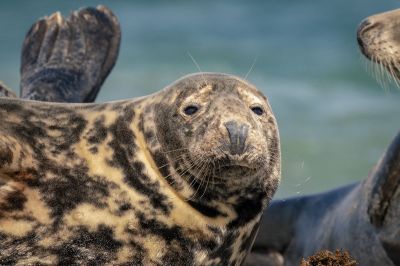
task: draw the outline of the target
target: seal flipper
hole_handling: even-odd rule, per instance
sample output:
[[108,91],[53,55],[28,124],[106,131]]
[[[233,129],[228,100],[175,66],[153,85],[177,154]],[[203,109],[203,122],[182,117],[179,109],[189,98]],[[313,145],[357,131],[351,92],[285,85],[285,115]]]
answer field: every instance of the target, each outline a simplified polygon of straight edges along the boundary
[[[90,82],[94,83],[93,88],[87,95],[83,102],[93,102],[95,99],[101,86],[115,64],[119,51],[121,35],[119,21],[111,11],[111,10],[101,5],[96,8],[86,8],[77,13],[80,19],[84,18],[85,22],[82,23],[85,36],[92,34],[92,38],[87,38],[86,43],[86,54],[88,62],[92,64],[88,67],[92,68],[91,72],[93,75]],[[97,21],[95,25],[91,25],[94,17]],[[97,62],[103,62],[100,68]],[[101,28],[101,35],[99,35],[99,28]]]
[[21,61],[21,97],[37,100],[61,102],[91,102],[95,100],[101,86],[115,64],[118,54],[120,43],[120,27],[117,19],[110,10],[103,6],[95,8],[85,8],[75,12],[66,20],[58,12],[49,17],[35,23],[27,34],[23,45]]
[[377,230],[383,246],[389,257],[396,265],[400,265],[400,229],[399,225],[400,217],[400,131],[390,145],[382,158],[368,178],[371,179],[372,185],[371,193],[368,204],[368,214],[371,222]]

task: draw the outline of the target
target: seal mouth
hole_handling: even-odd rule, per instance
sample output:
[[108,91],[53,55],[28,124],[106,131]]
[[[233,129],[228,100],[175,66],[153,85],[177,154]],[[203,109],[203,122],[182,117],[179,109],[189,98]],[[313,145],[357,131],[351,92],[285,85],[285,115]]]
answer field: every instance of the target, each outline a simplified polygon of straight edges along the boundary
[[206,176],[218,178],[222,179],[229,178],[245,178],[257,175],[263,167],[262,159],[261,161],[259,157],[258,160],[250,160],[249,156],[244,156],[230,155],[224,154],[222,158],[216,158],[213,156],[207,157],[205,158],[193,159],[189,155],[188,162],[185,168],[184,173],[190,173],[190,174],[198,177],[202,176]]
[[257,171],[257,168],[251,167],[247,165],[237,164],[225,164],[227,165],[222,165],[215,169],[214,174],[215,176],[222,177],[245,177],[254,175]]

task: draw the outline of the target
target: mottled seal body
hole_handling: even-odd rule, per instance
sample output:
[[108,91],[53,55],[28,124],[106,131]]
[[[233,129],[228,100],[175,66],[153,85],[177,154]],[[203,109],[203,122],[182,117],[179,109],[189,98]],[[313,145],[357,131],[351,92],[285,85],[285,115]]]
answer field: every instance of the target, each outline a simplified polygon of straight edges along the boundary
[[200,73],[183,78],[158,93],[143,98],[99,104],[61,104],[15,99],[0,98],[0,264],[79,264],[83,263],[133,265],[241,265],[250,248],[256,234],[261,213],[277,188],[280,172],[279,138],[275,119],[266,99],[255,87],[238,78],[224,74]]

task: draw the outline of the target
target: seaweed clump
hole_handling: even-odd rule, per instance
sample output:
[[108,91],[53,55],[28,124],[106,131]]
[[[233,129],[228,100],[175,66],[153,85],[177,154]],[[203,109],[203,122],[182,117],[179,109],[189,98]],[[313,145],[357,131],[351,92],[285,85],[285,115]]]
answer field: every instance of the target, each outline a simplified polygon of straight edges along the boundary
[[353,266],[357,265],[357,264],[356,260],[351,257],[348,251],[342,251],[336,250],[334,254],[333,252],[327,250],[323,250],[305,259],[303,258],[301,262],[300,266]]

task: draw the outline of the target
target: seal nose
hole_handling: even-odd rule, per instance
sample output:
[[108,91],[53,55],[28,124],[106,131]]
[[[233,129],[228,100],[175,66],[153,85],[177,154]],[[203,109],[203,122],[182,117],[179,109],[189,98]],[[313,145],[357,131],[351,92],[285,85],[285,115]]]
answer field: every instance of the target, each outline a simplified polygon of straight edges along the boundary
[[224,124],[228,132],[230,140],[230,149],[232,154],[236,154],[240,155],[244,152],[245,144],[248,134],[249,126],[245,124],[240,124],[235,121],[229,121]]

